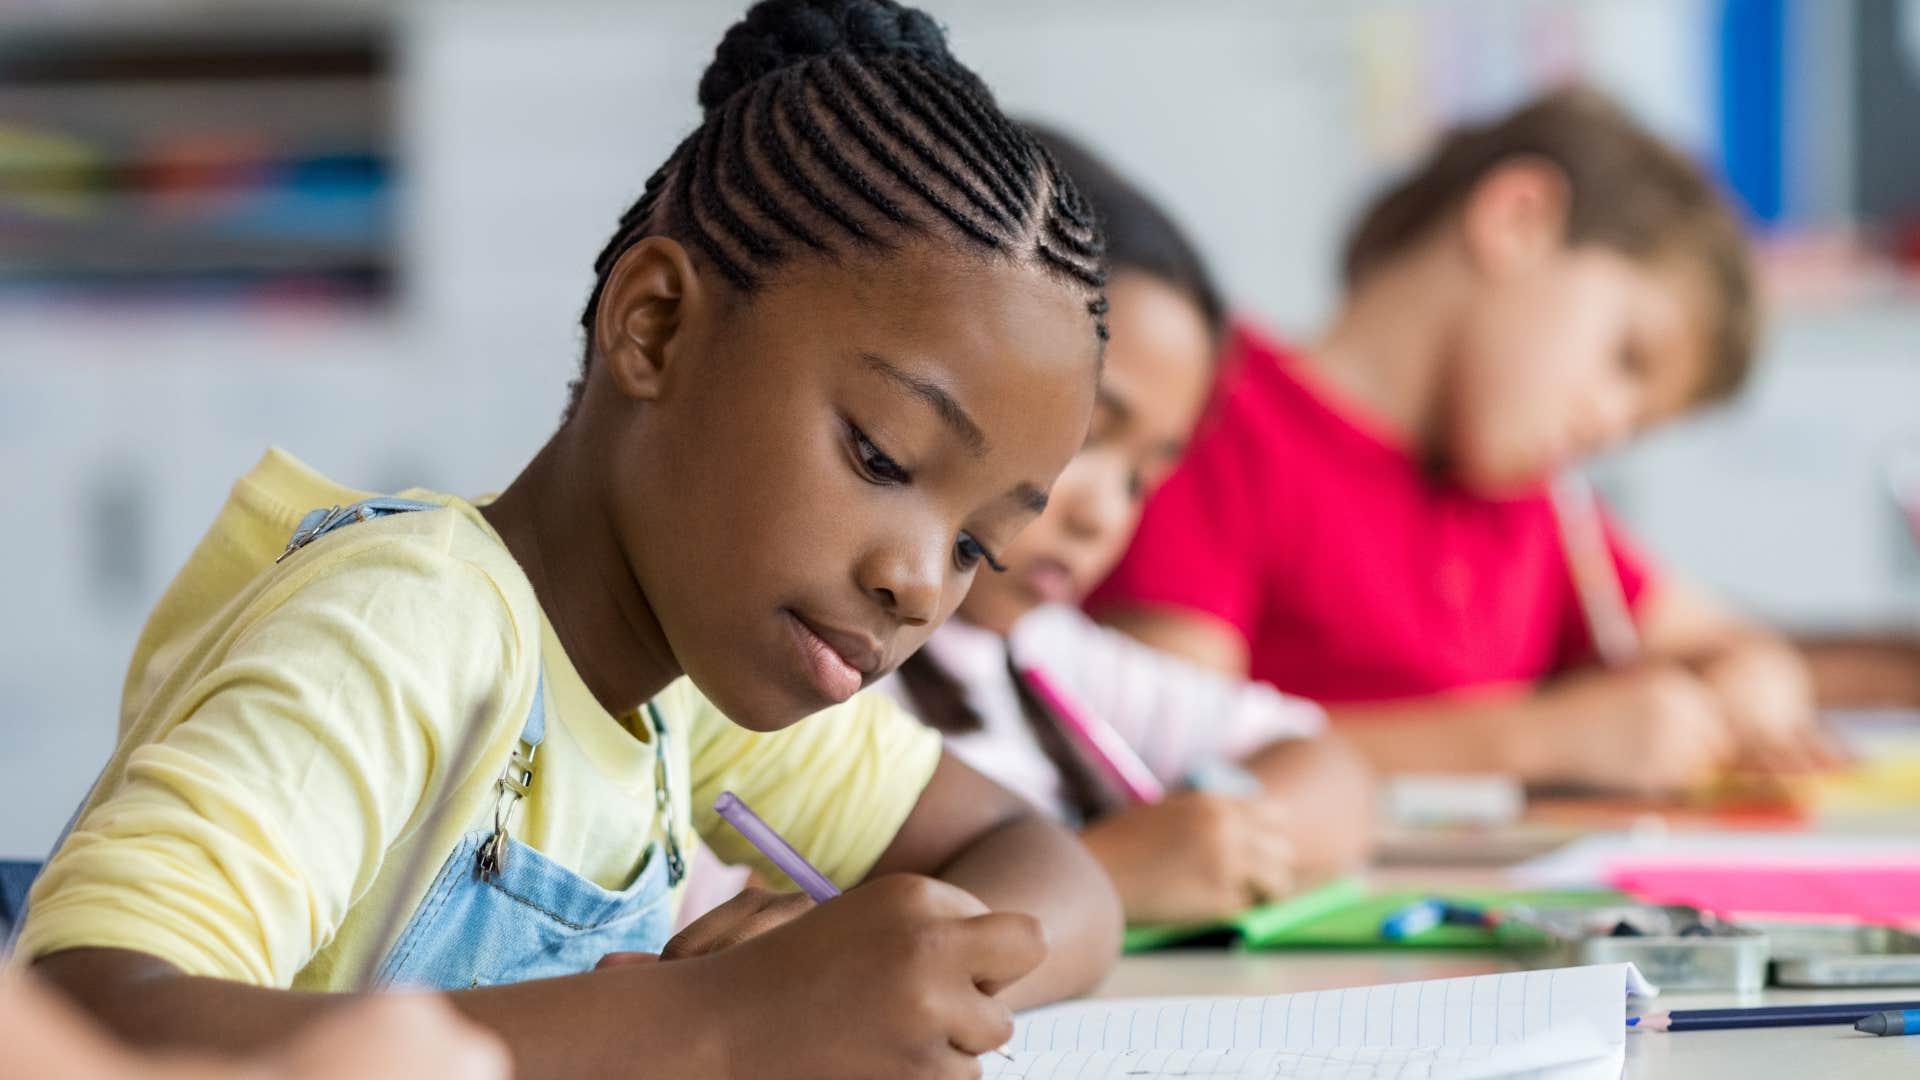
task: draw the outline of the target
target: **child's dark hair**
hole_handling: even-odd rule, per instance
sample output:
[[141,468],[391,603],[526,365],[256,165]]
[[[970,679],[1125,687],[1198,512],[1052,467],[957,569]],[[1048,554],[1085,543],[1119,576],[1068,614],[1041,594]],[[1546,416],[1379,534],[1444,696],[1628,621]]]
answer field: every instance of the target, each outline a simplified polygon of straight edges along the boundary
[[1595,91],[1573,88],[1551,92],[1490,123],[1458,127],[1447,133],[1420,167],[1378,197],[1348,237],[1343,264],[1344,280],[1350,289],[1388,261],[1426,239],[1437,226],[1466,202],[1474,188],[1495,168],[1517,158],[1534,157],[1553,163],[1564,175],[1570,188],[1565,237],[1569,245],[1600,244],[1647,263],[1676,258],[1698,265],[1713,296],[1712,361],[1698,398],[1709,401],[1733,394],[1748,376],[1758,333],[1759,305],[1743,230],[1733,211],[1704,173],[1689,159],[1639,125],[1616,103]]
[[1185,231],[1163,208],[1077,140],[1044,124],[1027,122],[1027,129],[1073,181],[1093,211],[1105,237],[1109,276],[1129,271],[1144,274],[1188,295],[1200,310],[1213,337],[1218,340],[1225,321],[1225,305],[1202,256]]
[[982,251],[1043,266],[1086,291],[1096,334],[1105,340],[1103,238],[1076,187],[1025,130],[1002,114],[986,86],[949,53],[942,28],[927,14],[889,0],[760,0],[725,34],[698,87],[704,119],[651,178],[595,262],[597,280],[581,317],[589,342],[569,414],[581,394],[599,300],[613,266],[626,250],[647,236],[671,236],[742,292],[752,293],[770,272],[798,253],[830,255],[849,247],[881,252],[906,235],[938,233]]
[[[1140,272],[1188,294],[1201,312],[1213,337],[1218,341],[1225,319],[1224,305],[1197,249],[1165,211],[1086,148],[1059,132],[1031,122],[1027,129],[1081,190],[1106,236],[1109,273]],[[1124,804],[1121,796],[1066,733],[1061,721],[1009,665],[1025,720],[1040,749],[1056,768],[1070,813],[1078,822],[1092,822]],[[899,680],[921,721],[945,734],[958,735],[982,730],[984,722],[967,700],[964,686],[923,648],[903,662],[898,671]]]

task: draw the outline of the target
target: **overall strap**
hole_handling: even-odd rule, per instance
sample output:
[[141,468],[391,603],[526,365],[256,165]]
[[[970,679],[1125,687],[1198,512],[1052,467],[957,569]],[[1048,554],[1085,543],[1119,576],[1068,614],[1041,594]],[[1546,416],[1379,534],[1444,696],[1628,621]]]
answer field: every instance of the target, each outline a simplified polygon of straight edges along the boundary
[[[539,666],[536,691],[512,755],[495,784],[497,795],[494,812],[493,833],[478,854],[478,869],[483,878],[497,873],[507,859],[510,823],[514,807],[527,795],[534,777],[534,760],[545,733],[544,665]],[[442,509],[439,503],[380,495],[348,505],[312,510],[302,519],[276,563],[282,561],[310,543],[341,528],[395,514]]]
[[348,505],[313,510],[302,518],[285,549],[275,562],[283,561],[295,552],[318,538],[345,526],[403,512],[441,509],[440,504],[425,501],[386,496],[378,496]]
[[507,765],[495,785],[497,796],[494,813],[494,832],[478,853],[478,870],[483,878],[497,874],[506,861],[512,811],[519,801],[528,795],[534,776],[534,759],[545,733],[544,664],[540,664],[534,696],[518,741]]

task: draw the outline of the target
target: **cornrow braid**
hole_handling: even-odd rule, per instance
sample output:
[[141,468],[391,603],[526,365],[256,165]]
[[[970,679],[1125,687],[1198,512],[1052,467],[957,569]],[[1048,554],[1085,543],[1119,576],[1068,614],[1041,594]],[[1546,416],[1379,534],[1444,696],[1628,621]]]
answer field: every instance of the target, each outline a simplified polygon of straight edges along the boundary
[[581,318],[589,344],[567,413],[571,416],[583,389],[600,298],[618,258],[642,239],[660,234],[679,240],[736,289],[750,294],[797,253],[831,254],[847,248],[881,252],[914,235],[930,235],[1045,270],[1086,295],[1085,305],[1099,341],[1106,341],[1104,244],[1098,222],[1068,175],[1023,127],[1002,114],[986,86],[947,51],[944,34],[928,15],[890,0],[761,0],[724,37],[699,89],[705,118],[655,173],[595,262],[596,281]]
[[1007,180],[983,164],[985,136],[958,107],[945,97],[943,88],[930,92],[918,89],[907,74],[895,67],[882,67],[873,72],[892,90],[895,99],[904,105],[917,122],[926,130],[948,130],[953,137],[950,149],[959,156],[962,167],[984,180],[1000,205],[1001,217],[1017,225],[1023,222],[1028,208],[1028,197],[1014,191]]

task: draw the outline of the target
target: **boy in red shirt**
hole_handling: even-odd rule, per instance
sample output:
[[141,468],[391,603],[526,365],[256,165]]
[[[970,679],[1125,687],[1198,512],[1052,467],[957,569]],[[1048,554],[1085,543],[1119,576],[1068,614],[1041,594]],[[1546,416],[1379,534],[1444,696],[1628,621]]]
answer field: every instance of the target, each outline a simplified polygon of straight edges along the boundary
[[1545,484],[1577,461],[1738,389],[1750,367],[1758,311],[1743,236],[1734,216],[1695,167],[1595,94],[1563,90],[1489,125],[1453,131],[1423,167],[1376,203],[1353,234],[1345,259],[1346,301],[1330,332],[1307,350],[1292,351],[1243,326],[1235,333],[1238,373],[1212,424],[1153,500],[1126,559],[1089,603],[1099,615],[1149,643],[1325,703],[1377,765],[1391,771],[1507,771],[1527,780],[1643,790],[1684,788],[1737,761],[1791,769],[1815,758],[1811,682],[1797,652],[1669,572],[1656,571],[1604,517],[1608,545],[1643,646],[1641,660],[1616,671],[1598,669]]

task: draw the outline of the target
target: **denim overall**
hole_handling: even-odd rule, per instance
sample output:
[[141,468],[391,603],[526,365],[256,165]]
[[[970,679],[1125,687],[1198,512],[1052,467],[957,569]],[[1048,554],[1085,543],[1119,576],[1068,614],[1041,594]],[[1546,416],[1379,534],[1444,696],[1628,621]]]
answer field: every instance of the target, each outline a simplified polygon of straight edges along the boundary
[[[674,922],[670,892],[686,874],[676,837],[667,765],[667,726],[652,702],[645,711],[655,751],[655,803],[664,842],[650,843],[634,881],[625,890],[610,891],[561,866],[509,835],[513,808],[535,781],[535,758],[545,732],[545,695],[543,673],[515,750],[495,786],[497,798],[491,827],[472,830],[459,839],[378,969],[375,984],[452,990],[566,975],[590,970],[607,952],[659,952]],[[354,523],[402,512],[442,509],[435,503],[376,497],[350,506],[312,511],[299,525],[281,559],[328,533]]]

